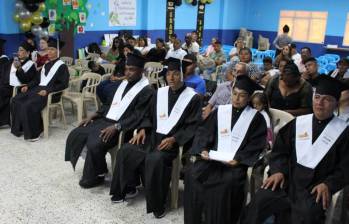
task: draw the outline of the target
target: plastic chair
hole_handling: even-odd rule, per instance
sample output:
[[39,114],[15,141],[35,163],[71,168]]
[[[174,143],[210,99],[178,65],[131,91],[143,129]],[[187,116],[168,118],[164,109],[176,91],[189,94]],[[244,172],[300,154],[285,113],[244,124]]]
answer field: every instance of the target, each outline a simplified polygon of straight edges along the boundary
[[340,56],[336,54],[326,54],[324,55],[328,60],[330,62],[336,63],[340,60]]
[[274,136],[277,136],[278,131],[285,125],[289,122],[294,119],[294,116],[291,114],[281,110],[271,108],[269,109],[271,116],[271,121],[273,129]]
[[158,88],[166,85],[165,80],[162,78],[164,77],[159,77],[159,73],[163,71],[163,66],[161,63],[155,62],[147,62],[145,65],[146,76],[149,80],[152,85],[156,85],[157,89]]
[[328,63],[330,64],[326,65],[325,69],[329,72],[330,72],[336,69],[337,67],[335,63]]
[[179,181],[181,166],[181,162],[183,151],[183,146],[180,146],[179,148],[179,152],[176,158],[173,160],[172,165],[171,184],[171,208],[173,209],[177,209],[178,207],[178,203]]
[[76,104],[77,108],[77,118],[79,124],[82,121],[83,115],[84,110],[86,115],[85,101],[91,101],[95,102],[96,110],[98,110],[98,103],[96,93],[96,88],[100,82],[101,81],[101,77],[99,74],[95,73],[85,73],[80,79],[72,81],[71,83],[76,82],[80,83],[83,80],[87,80],[86,86],[82,88],[82,92],[75,92],[73,91],[64,93],[63,98],[71,102],[73,109],[73,104]]
[[73,59],[74,58],[70,57],[62,56],[64,57],[60,57],[60,61],[61,59],[67,66],[71,66],[73,63]]
[[64,90],[60,90],[62,91],[53,92],[48,94],[47,104],[45,108],[43,109],[41,113],[43,122],[44,133],[44,137],[47,138],[48,138],[49,134],[48,135],[49,121],[50,110],[54,109],[58,109],[57,108],[61,110],[61,117],[63,121],[64,129],[66,129],[66,121],[63,104],[62,101],[62,96],[61,96],[59,101],[55,103],[52,103],[52,96],[58,94],[60,94],[64,92]]
[[318,72],[320,74],[326,74],[326,76],[329,72],[326,68],[322,67],[319,67]]
[[101,64],[101,65],[105,70],[106,73],[113,73],[115,68],[115,65],[113,64]]
[[114,147],[109,150],[108,152],[110,155],[111,159],[112,175],[114,172],[115,168],[117,151],[119,150],[124,142],[124,133],[122,130],[119,134],[118,138],[118,142],[117,146]]

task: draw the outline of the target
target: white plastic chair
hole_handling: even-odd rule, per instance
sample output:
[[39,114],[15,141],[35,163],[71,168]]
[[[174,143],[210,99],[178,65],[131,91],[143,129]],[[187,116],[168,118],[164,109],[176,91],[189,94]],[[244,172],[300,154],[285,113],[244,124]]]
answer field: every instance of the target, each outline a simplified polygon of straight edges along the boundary
[[274,136],[277,136],[277,134],[281,128],[293,119],[294,119],[294,116],[289,113],[286,112],[281,110],[270,108],[269,110],[271,115],[271,119],[273,130]]
[[161,63],[155,62],[147,62],[145,65],[146,76],[149,80],[152,85],[156,85],[157,87],[158,88],[166,85],[165,80],[162,78],[164,77],[159,77],[159,73],[163,71],[163,66]]
[[181,162],[183,151],[183,146],[181,146],[180,145],[179,150],[177,157],[173,160],[172,165],[171,184],[171,208],[173,209],[177,209],[178,207],[178,202],[179,182],[181,166]]
[[64,90],[60,90],[62,91],[53,92],[48,94],[47,104],[45,108],[43,109],[41,113],[43,122],[44,133],[44,137],[47,138],[48,138],[49,121],[50,115],[50,110],[55,109],[59,109],[61,110],[61,114],[64,127],[65,130],[66,128],[66,121],[63,104],[62,101],[62,96],[61,96],[59,101],[55,103],[52,103],[52,96],[64,92]]
[[101,64],[101,65],[105,70],[106,73],[111,73],[112,74],[115,68],[115,65],[113,64]]
[[77,119],[79,124],[82,121],[83,115],[84,110],[86,115],[85,101],[93,101],[95,104],[96,110],[98,110],[98,103],[96,93],[96,88],[100,82],[101,81],[101,77],[99,74],[95,73],[85,73],[80,79],[74,80],[70,82],[71,86],[75,81],[79,83],[83,80],[87,80],[86,86],[82,88],[82,92],[77,91],[77,92],[73,91],[67,92],[64,93],[63,98],[71,102],[73,108],[73,104],[77,104]]
[[59,58],[68,66],[71,66],[73,63],[73,58],[72,57],[68,57],[64,56]]

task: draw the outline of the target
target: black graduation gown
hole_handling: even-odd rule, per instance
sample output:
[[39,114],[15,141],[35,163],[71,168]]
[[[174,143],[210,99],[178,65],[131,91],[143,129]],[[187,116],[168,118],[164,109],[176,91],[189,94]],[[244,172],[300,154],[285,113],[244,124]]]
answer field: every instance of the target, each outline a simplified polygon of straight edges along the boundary
[[[167,135],[156,133],[157,126],[156,109],[157,95],[154,95],[152,102],[152,109],[139,127],[139,129],[145,128],[151,130],[151,134],[147,132],[147,136],[145,144],[140,146],[128,144],[124,145],[117,155],[116,167],[113,178],[110,195],[118,195],[119,198],[124,198],[125,194],[131,189],[136,187],[140,177],[145,177],[145,185],[147,204],[147,212],[160,212],[164,209],[171,176],[172,164],[172,160],[177,157],[179,145],[183,145],[191,140],[194,135],[198,125],[201,120],[201,113],[202,103],[200,98],[197,94],[193,97],[177,123]],[[172,149],[164,151],[160,151],[156,149],[163,139],[172,136],[176,138],[176,142]],[[185,85],[175,92],[169,90],[168,112],[170,113],[180,95],[185,88]],[[145,168],[145,174],[143,173]]]
[[[10,124],[10,100],[12,96],[13,91],[13,87],[11,86],[10,85],[10,73],[13,61],[6,63],[1,66],[0,64],[0,69],[2,69],[1,73],[0,84],[0,126],[8,124],[9,126]],[[16,75],[19,81],[23,84],[27,84],[33,80],[37,75],[35,64],[33,64],[26,73],[21,69],[20,69],[16,71]],[[28,59],[22,62],[21,61],[22,66],[30,59]]]
[[[202,214],[204,214],[205,224],[217,224],[236,223],[239,218],[245,195],[244,188],[247,176],[246,172],[249,166],[253,166],[257,160],[259,155],[265,147],[266,143],[267,128],[265,120],[261,114],[257,113],[253,119],[243,140],[234,158],[235,160],[239,161],[239,165],[235,167],[231,167],[220,162],[211,160],[213,161],[198,160],[194,163],[190,165],[186,171],[185,178],[184,201],[184,224],[197,224],[202,223]],[[207,121],[199,128],[194,141],[191,153],[195,155],[200,154],[203,149],[211,149],[216,150],[218,143],[217,131],[218,127],[217,118],[217,109],[207,118]],[[232,128],[242,113],[243,109],[237,110],[233,108],[232,119]]]
[[[101,130],[117,123],[116,121],[105,118],[108,112],[113,99],[113,97],[109,97],[107,104],[103,104],[102,108],[96,112],[100,115],[91,123],[85,127],[77,127],[70,133],[67,139],[66,144],[65,161],[71,161],[72,165],[74,169],[80,155],[85,145],[88,149],[84,167],[82,180],[91,180],[95,178],[100,174],[103,174],[107,172],[107,166],[105,156],[108,150],[117,144],[118,136],[117,132],[107,142],[103,142],[99,136]],[[154,91],[150,86],[146,86],[137,94],[118,121],[120,123],[122,131],[127,132],[133,130],[138,127],[145,114],[149,109],[149,103]],[[138,81],[128,83],[123,94],[123,97]]]
[[[256,193],[255,197],[250,204],[245,216],[243,223],[252,224],[263,223],[264,220],[273,214],[277,215],[278,223],[307,224],[319,224],[324,223],[325,217],[324,211],[322,208],[322,203],[315,203],[316,196],[310,194],[312,188],[321,183],[325,183],[329,188],[331,194],[333,194],[348,184],[349,156],[348,152],[349,146],[349,127],[344,131],[314,170],[303,166],[297,163],[295,144],[296,120],[294,119],[281,129],[278,135],[271,154],[270,165],[270,175],[280,172],[286,177],[286,188],[274,191],[261,189]],[[312,142],[316,140],[332,118],[322,121],[318,121],[314,116],[312,129],[313,133]]]
[[[22,132],[24,133],[24,139],[31,139],[39,137],[39,136],[43,130],[42,124],[41,111],[46,107],[47,101],[48,96],[42,96],[38,95],[38,91],[45,90],[49,93],[58,91],[63,90],[68,87],[69,81],[69,76],[68,67],[63,63],[58,69],[50,81],[46,86],[39,86],[41,77],[40,73],[30,82],[28,84],[28,91],[25,93],[20,93],[13,98],[11,104],[12,125],[11,129],[11,133],[18,137],[21,136]],[[45,74],[46,76],[54,64],[58,59],[54,60],[45,64]],[[58,102],[61,96],[62,95],[58,94],[52,97],[52,102]]]

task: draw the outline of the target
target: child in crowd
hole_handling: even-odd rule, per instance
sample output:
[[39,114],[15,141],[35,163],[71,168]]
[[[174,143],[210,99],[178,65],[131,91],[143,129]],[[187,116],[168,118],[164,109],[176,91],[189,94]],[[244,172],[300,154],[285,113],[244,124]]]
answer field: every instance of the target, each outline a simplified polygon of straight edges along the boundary
[[251,100],[253,108],[254,108],[260,112],[262,114],[265,119],[267,126],[267,135],[268,149],[270,149],[273,143],[274,136],[273,135],[273,130],[271,122],[271,116],[269,110],[268,102],[267,97],[264,93],[260,91],[256,91],[252,96],[252,100]]
[[267,86],[266,85],[270,78],[274,77],[274,76],[279,74],[281,72],[277,69],[273,68],[273,64],[272,59],[271,57],[265,57],[263,60],[263,74],[260,83],[260,85],[265,86]]

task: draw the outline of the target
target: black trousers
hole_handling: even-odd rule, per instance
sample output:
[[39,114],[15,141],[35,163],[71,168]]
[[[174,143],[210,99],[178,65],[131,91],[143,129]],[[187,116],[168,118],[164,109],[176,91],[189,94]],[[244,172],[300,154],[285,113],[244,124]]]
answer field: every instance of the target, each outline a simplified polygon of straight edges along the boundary
[[262,224],[269,216],[275,215],[278,224],[289,224],[320,224],[324,223],[325,219],[324,211],[322,207],[322,203],[316,203],[315,199],[315,195],[311,195],[310,193],[305,190],[296,192],[292,200],[285,191],[280,189],[278,190],[272,191],[269,189],[260,189],[256,194],[253,200],[252,200],[245,213],[242,222],[244,224]]
[[171,179],[172,169],[172,161],[177,157],[178,153],[178,148],[172,148],[172,149],[160,151],[161,150],[154,149],[146,155],[145,164],[145,186],[147,209],[147,213],[154,212],[161,212],[164,210],[169,189]]
[[203,223],[202,217],[204,216],[205,224],[233,224],[238,222],[243,205],[245,194],[244,188],[246,180],[246,167],[230,167],[219,162],[211,161],[203,161],[201,160],[189,165],[185,175],[184,208],[184,224],[199,224]]
[[98,175],[103,174],[108,172],[107,165],[105,157],[109,149],[117,145],[118,139],[118,133],[116,132],[107,142],[103,142],[100,136],[101,130],[114,124],[115,122],[102,118],[101,118],[94,121],[85,127],[78,127],[73,130],[69,135],[67,139],[66,146],[66,160],[70,160],[73,164],[74,168],[81,151],[86,144],[87,149],[87,153],[84,166],[82,180],[90,180],[96,178]]
[[110,195],[115,195],[119,198],[124,198],[126,194],[130,190],[135,188],[140,182],[141,179],[144,184],[144,173],[145,161],[146,153],[142,146],[135,145],[127,143],[121,147],[117,153],[115,167],[110,190]]
[[39,136],[43,130],[41,111],[46,107],[47,101],[47,96],[41,96],[37,93],[44,87],[36,87],[25,93],[21,93],[12,98],[11,105],[11,112],[12,120],[11,133],[19,137],[23,131],[24,135],[24,139],[31,139],[39,137]]

